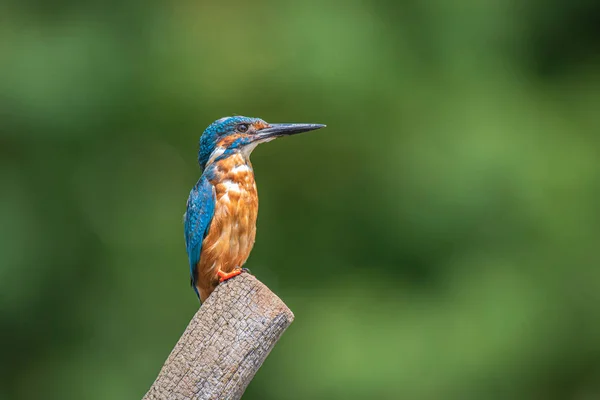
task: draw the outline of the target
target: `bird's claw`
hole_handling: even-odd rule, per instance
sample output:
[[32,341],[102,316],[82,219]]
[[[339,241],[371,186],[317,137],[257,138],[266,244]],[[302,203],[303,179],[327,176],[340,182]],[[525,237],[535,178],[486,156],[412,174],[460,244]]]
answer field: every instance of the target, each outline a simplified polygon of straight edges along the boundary
[[220,270],[217,273],[217,274],[219,278],[219,282],[223,282],[236,276],[242,274],[240,273],[245,272],[251,274],[250,270],[247,268],[237,268],[232,271],[228,273],[226,273]]
[[219,270],[217,273],[217,274],[219,278],[219,282],[221,282],[221,283],[238,275],[242,273],[242,271],[241,269],[237,269],[227,273]]
[[217,274],[219,278],[219,282],[223,282],[236,276],[242,274],[240,273],[245,272],[251,274],[250,270],[247,268],[238,268],[228,273],[218,270]]

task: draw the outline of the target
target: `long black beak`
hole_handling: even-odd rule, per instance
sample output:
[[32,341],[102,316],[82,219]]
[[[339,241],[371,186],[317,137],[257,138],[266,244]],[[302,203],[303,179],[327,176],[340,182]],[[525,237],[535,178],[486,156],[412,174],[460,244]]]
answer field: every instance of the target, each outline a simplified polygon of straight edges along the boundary
[[310,131],[322,128],[326,126],[321,124],[272,124],[270,127],[262,129],[255,134],[256,140],[260,140],[296,134]]

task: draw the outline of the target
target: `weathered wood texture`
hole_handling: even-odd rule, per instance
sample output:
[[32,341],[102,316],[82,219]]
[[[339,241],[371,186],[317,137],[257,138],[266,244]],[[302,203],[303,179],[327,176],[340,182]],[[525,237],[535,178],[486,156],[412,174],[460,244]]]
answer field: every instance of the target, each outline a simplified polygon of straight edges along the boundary
[[282,301],[262,283],[248,273],[244,273],[219,285],[195,315],[169,356],[153,385],[143,399],[239,399],[258,370],[287,327],[293,322],[294,315]]

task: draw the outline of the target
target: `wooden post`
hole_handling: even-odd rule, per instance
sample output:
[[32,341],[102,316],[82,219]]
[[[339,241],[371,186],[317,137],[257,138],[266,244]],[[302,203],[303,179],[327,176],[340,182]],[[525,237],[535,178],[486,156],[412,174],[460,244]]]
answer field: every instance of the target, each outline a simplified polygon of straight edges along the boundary
[[281,336],[294,319],[294,315],[282,301],[262,283],[248,273],[244,273],[219,285],[197,312],[167,359],[157,378],[143,399],[240,399],[251,380]]

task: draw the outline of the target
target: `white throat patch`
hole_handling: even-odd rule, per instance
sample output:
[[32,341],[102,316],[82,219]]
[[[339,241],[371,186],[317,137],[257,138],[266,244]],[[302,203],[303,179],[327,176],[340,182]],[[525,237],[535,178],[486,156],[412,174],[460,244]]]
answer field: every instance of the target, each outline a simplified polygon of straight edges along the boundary
[[212,152],[208,161],[207,160],[207,165],[208,165],[214,162],[216,158],[217,158],[225,152],[225,148],[221,147],[216,147],[214,151]]
[[241,148],[241,153],[245,158],[249,158],[249,157],[252,152],[260,142],[257,141],[249,144]]
[[275,139],[275,137],[272,137],[264,139],[253,142],[248,145],[244,146],[241,150],[241,153],[245,156],[243,157],[249,158],[249,157],[252,152],[259,144],[268,142]]

